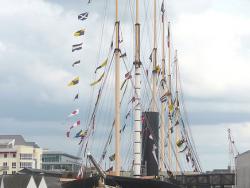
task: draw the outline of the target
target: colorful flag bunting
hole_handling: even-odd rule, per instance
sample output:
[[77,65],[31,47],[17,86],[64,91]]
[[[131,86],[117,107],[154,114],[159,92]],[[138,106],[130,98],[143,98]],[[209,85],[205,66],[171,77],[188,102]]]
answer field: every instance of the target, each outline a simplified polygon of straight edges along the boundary
[[101,68],[106,66],[108,62],[108,57],[101,65],[96,68],[95,73],[96,73],[98,69],[102,69]]
[[88,12],[84,12],[86,13],[83,13],[79,15],[78,16],[78,20],[82,20],[83,21],[87,19],[88,17]]
[[67,131],[66,135],[69,139],[70,135],[70,131]]
[[72,113],[70,113],[68,117],[72,117],[78,114],[79,114],[79,109],[74,110]]
[[161,6],[161,12],[164,13],[165,11],[164,4],[164,0],[163,0]]
[[111,51],[113,48],[113,40],[110,45]]
[[179,125],[179,121],[177,120],[176,119],[175,126]]
[[113,170],[113,166],[111,167],[110,168],[105,171],[107,172],[112,172]]
[[80,60],[76,61],[72,64],[72,68],[73,67],[78,64],[80,64]]
[[110,156],[109,159],[110,161],[114,161],[115,159],[115,154],[114,154]]
[[171,127],[169,128],[170,132],[171,133],[175,132],[174,131],[173,127]]
[[166,93],[162,96],[161,96],[160,100],[162,103],[167,101],[167,93]]
[[78,44],[72,45],[72,52],[76,51],[77,50],[81,50],[82,48],[82,44],[84,43],[80,43]]
[[178,152],[180,152],[181,153],[185,151],[188,147],[187,144],[184,149]]
[[103,73],[98,80],[95,81],[90,84],[90,86],[93,86],[100,82],[104,76],[104,73]]
[[183,146],[181,145],[186,141],[183,139],[179,140],[177,140],[176,145],[179,147]]
[[80,130],[75,136],[75,138],[77,138],[81,137],[82,138],[86,136],[87,135],[87,131]]
[[120,58],[126,57],[127,56],[126,52],[122,54],[121,53]]
[[85,31],[85,29],[81,29],[77,31],[74,33],[74,37],[75,35],[76,37],[84,35]]
[[150,62],[152,62],[152,51],[149,57]]
[[78,99],[79,97],[79,95],[78,92],[74,98],[74,100]]
[[133,98],[129,101],[128,105],[131,101],[132,103],[135,102],[135,97],[131,97]]
[[170,112],[173,112],[174,108],[173,104],[170,104],[168,107]]
[[189,164],[189,156],[190,155],[186,154],[186,160]]
[[131,73],[129,72],[125,74],[125,78],[127,79],[131,79],[132,77]]
[[68,85],[69,86],[73,86],[79,83],[79,76],[77,77],[71,81]]

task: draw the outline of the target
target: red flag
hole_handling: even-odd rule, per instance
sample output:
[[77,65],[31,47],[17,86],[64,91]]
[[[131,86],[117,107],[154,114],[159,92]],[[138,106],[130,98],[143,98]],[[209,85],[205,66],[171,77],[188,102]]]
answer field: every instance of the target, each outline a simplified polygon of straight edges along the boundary
[[79,109],[74,110],[71,114],[70,113],[68,117],[71,117],[76,115],[79,114]]

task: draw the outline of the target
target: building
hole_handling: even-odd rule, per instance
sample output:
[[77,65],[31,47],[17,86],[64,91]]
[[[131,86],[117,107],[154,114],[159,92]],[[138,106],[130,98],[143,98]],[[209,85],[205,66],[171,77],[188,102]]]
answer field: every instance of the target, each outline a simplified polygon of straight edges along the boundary
[[42,157],[42,169],[45,170],[61,171],[74,172],[78,172],[78,171],[80,168],[81,164],[81,160],[80,158],[66,153],[54,151],[44,151]]
[[236,187],[239,188],[249,188],[250,186],[250,150],[245,152],[241,154],[239,154],[236,158]]
[[25,141],[23,137],[20,135],[0,135],[0,175],[2,174],[6,175],[7,174],[14,174],[20,170],[24,168],[33,168],[40,169],[41,167],[41,161],[42,149],[34,142],[29,142]]

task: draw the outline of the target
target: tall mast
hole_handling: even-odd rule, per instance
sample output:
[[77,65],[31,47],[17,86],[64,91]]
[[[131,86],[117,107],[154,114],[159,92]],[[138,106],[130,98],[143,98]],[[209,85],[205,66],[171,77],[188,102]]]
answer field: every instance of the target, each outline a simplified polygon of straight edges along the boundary
[[118,18],[118,0],[116,0],[116,10],[115,29],[116,33],[115,46],[115,141],[116,139],[115,146],[115,174],[116,176],[120,176],[121,163],[120,156],[120,57],[119,38],[119,30],[120,24]]
[[[175,52],[175,61],[174,59],[175,65],[175,75],[176,73],[175,77],[176,76],[175,80],[176,82],[175,81],[176,95],[176,100],[177,108],[179,108],[178,90],[178,62],[177,49]],[[175,143],[176,151],[176,171],[177,173],[180,169],[178,161],[179,157],[178,147]],[[179,125],[175,125],[175,138],[176,138],[175,142],[176,144],[179,139]],[[179,109],[177,111],[177,118],[179,118]]]
[[168,22],[168,157],[170,170],[172,167],[172,151],[171,146],[172,148],[172,141],[171,143],[172,137],[172,131],[171,133],[172,128],[171,115],[170,108],[172,104],[171,93],[171,51],[170,34],[170,22]]
[[[165,107],[165,102],[162,102],[161,105],[161,119],[160,132],[161,136],[160,145],[160,171],[164,171],[164,167],[165,151],[165,112],[164,114],[165,110],[166,106]],[[165,86],[166,88],[165,81],[165,45],[165,22],[164,24],[165,18],[164,19],[165,14],[164,5],[164,0],[163,0],[162,9],[162,29],[163,27],[162,36],[162,69],[161,73],[162,75],[163,93],[162,91],[163,95],[166,93]]]
[[156,80],[157,82],[157,72],[156,68],[157,64],[157,29],[156,24],[157,26],[156,19],[156,0],[154,0],[154,7],[153,5],[154,11],[153,28],[154,30],[153,35],[153,40],[154,38],[153,43],[153,80],[152,78],[153,84],[153,88],[152,105],[152,111],[155,112],[157,111],[156,100],[156,94],[157,88],[156,90],[157,85]]
[[134,176],[139,177],[141,174],[141,103],[140,105],[141,98],[140,100],[141,94],[141,71],[140,52],[140,33],[139,14],[139,0],[136,0],[136,10],[135,37],[135,59],[134,63],[135,67],[135,99],[134,118],[134,163],[133,168],[134,166],[133,172],[134,170]]

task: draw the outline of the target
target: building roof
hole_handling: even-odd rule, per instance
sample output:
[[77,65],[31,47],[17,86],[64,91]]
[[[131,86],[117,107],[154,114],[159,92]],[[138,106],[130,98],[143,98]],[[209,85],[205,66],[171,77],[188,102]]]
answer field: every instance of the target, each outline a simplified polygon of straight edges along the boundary
[[237,157],[239,157],[245,155],[250,154],[250,150],[247,151],[242,153],[236,156]]
[[38,175],[33,175],[34,180],[37,187],[39,187],[41,181],[43,177],[44,176]]
[[34,142],[26,142],[22,135],[0,135],[0,141],[5,142],[9,140],[9,141],[11,140],[15,140],[15,145],[21,145],[28,146],[32,146],[36,148],[41,148]]
[[4,175],[3,177],[3,181],[4,187],[9,188],[26,188],[30,180],[31,176],[29,175]]
[[63,152],[57,151],[45,151],[44,150],[43,155],[61,155],[69,157],[73,159],[79,160],[82,159],[76,156],[71,155]]
[[55,177],[51,177],[47,176],[48,177],[44,177],[46,184],[48,188],[61,188],[62,187],[61,184],[60,179]]
[[24,136],[18,135],[0,135],[0,140],[11,140],[15,139],[15,144],[18,145],[25,145],[26,143],[26,142],[23,137]]
[[63,173],[64,172],[55,171],[51,171],[47,170],[35,169],[25,168],[23,169],[19,171],[18,170],[18,174],[22,174],[37,175],[42,175],[46,176],[61,177]]

